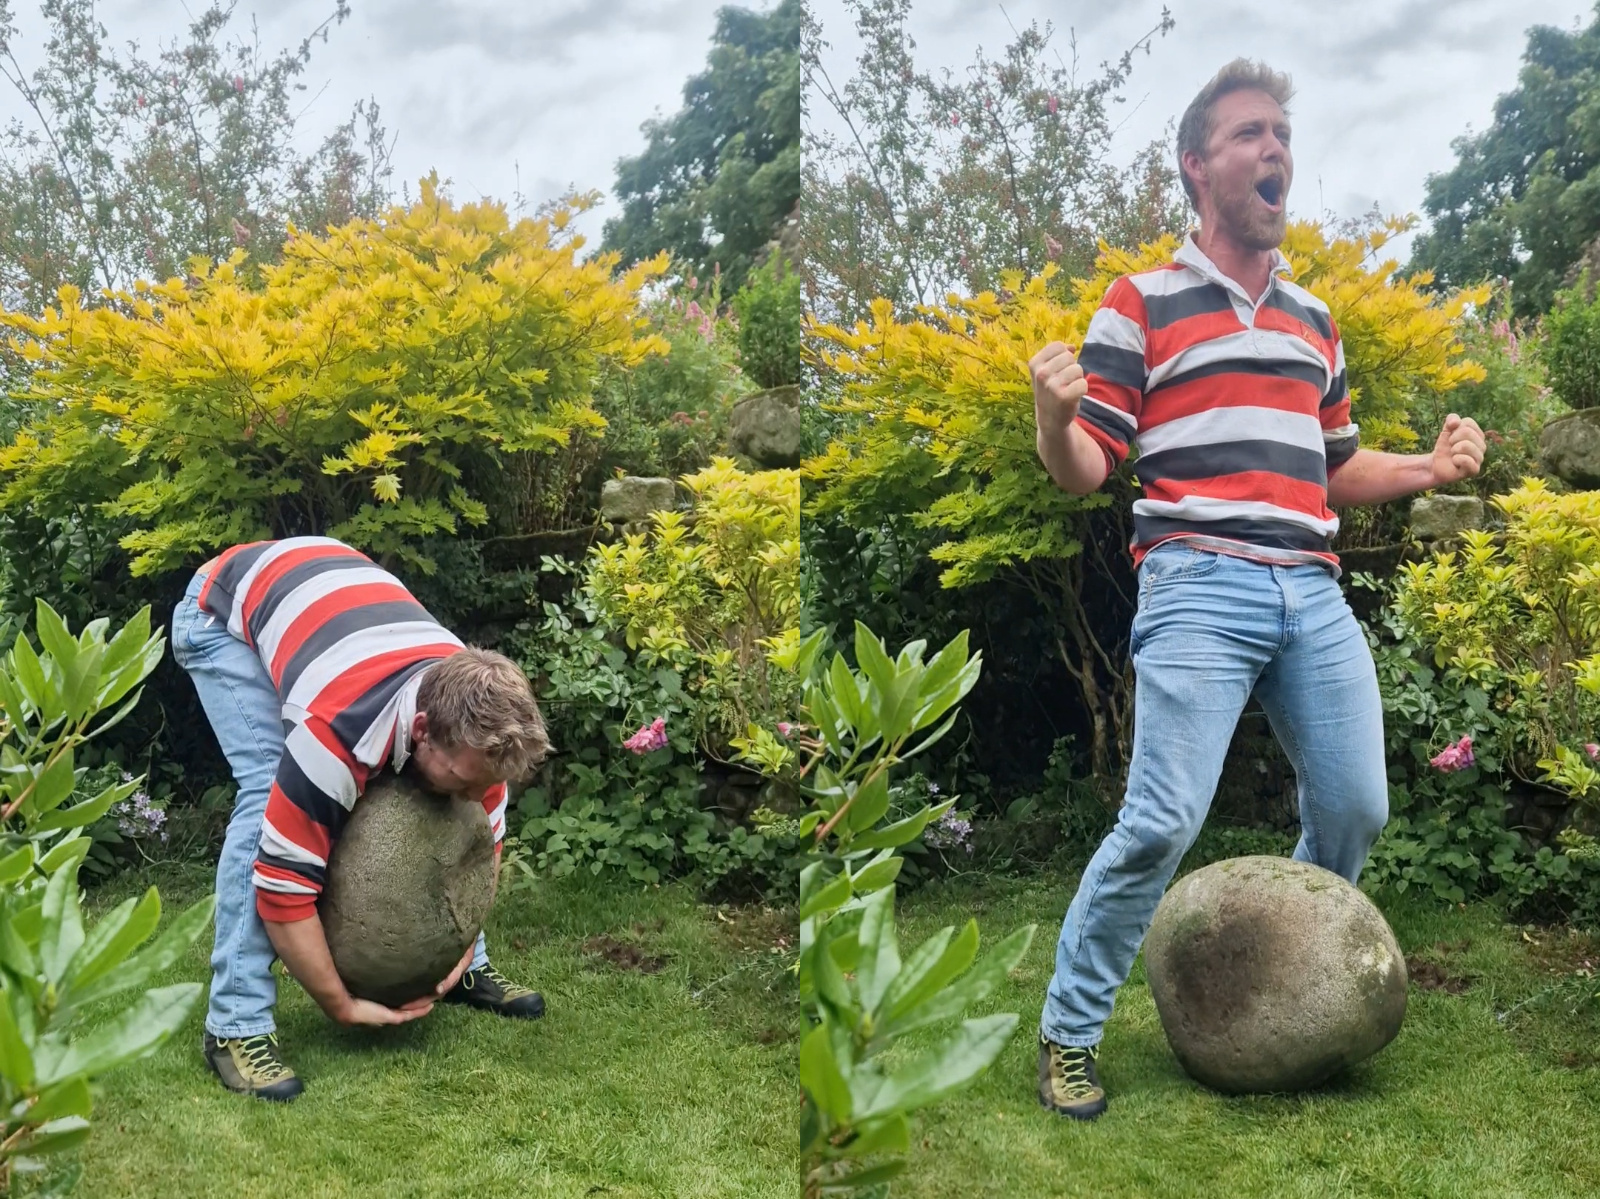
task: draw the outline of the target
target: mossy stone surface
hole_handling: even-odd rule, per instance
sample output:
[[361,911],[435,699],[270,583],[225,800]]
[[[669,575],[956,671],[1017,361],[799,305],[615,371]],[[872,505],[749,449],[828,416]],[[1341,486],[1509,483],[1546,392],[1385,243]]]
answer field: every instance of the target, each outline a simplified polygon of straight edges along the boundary
[[1379,1051],[1397,1036],[1405,1015],[1407,978],[1403,955],[1388,923],[1368,898],[1343,878],[1313,865],[1274,857],[1242,857],[1214,864],[1184,877],[1162,898],[1144,946],[1150,988],[1168,1040],[1184,1069],[1199,1082],[1224,1093],[1289,1092],[1310,1088]]
[[488,815],[480,803],[436,795],[410,776],[384,775],[373,782],[356,802],[347,825],[332,849],[319,911],[334,963],[351,994],[393,1007],[428,994],[452,971],[485,923],[493,895],[493,838]]

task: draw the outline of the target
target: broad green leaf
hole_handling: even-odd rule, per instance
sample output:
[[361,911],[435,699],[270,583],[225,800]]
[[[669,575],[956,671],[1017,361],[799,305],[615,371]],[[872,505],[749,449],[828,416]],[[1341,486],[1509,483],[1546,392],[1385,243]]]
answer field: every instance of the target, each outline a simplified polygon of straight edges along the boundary
[[29,842],[0,859],[0,886],[8,886],[19,881],[28,875],[32,869],[35,858],[35,845]]
[[70,722],[76,724],[95,711],[95,698],[101,683],[100,667],[106,649],[101,643],[78,649],[77,658],[64,670],[63,706]]
[[855,645],[857,665],[867,677],[874,692],[878,693],[878,700],[890,688],[897,676],[896,665],[887,655],[880,640],[862,623],[857,621],[855,627]]
[[59,986],[65,979],[68,966],[84,942],[76,869],[59,871],[51,876],[46,888],[43,905],[43,927],[39,950],[40,963],[46,978]]
[[884,1001],[888,1020],[903,1016],[968,968],[975,959],[979,945],[979,931],[976,919],[969,919],[956,943],[950,944],[954,928],[947,927],[925,941],[912,956]]
[[4,662],[0,662],[0,705],[4,710],[4,715],[13,727],[24,726],[33,708],[33,704],[28,700],[12,675],[5,667]]
[[992,1064],[1016,1029],[1020,1017],[1011,1012],[965,1021],[956,1033],[935,1050],[891,1074],[873,1097],[871,1107],[858,1112],[858,1119],[894,1112],[911,1112],[926,1107],[968,1084]]
[[894,882],[904,865],[904,859],[897,856],[891,856],[888,851],[883,851],[872,863],[855,873],[853,877],[853,889],[857,894],[866,895],[880,891]]
[[897,1113],[867,1122],[867,1126],[849,1145],[850,1154],[864,1159],[878,1153],[907,1153],[910,1148],[910,1125],[904,1114]]
[[93,1107],[88,1081],[79,1076],[45,1089],[27,1112],[30,1122],[44,1122],[69,1116],[88,1117]]
[[850,987],[833,953],[833,940],[828,933],[832,931],[825,926],[809,957],[811,979],[819,1000],[832,1010],[833,1015],[843,1028],[853,1027],[859,1019],[859,1008]]
[[151,619],[151,609],[147,604],[127,621],[108,643],[102,669],[112,678],[121,669],[138,658],[150,637]]
[[98,725],[88,735],[92,737],[97,737],[117,725],[136,708],[142,696],[142,688],[137,691],[108,719]]
[[36,1054],[40,1081],[47,1084],[82,1075],[96,1076],[115,1066],[137,1059],[155,1048],[182,1025],[204,988],[198,983],[185,983],[148,990],[131,1007],[112,1019],[70,1042],[60,1039],[54,1034],[42,1041]]
[[37,776],[32,793],[23,806],[23,811],[28,812],[46,813],[59,806],[72,794],[76,781],[73,752],[70,745],[63,747],[54,760]]
[[861,699],[855,676],[850,670],[842,654],[836,654],[831,663],[827,678],[829,695],[840,716],[849,727],[854,728],[859,722]]
[[943,987],[897,1018],[892,1016],[879,1027],[878,1034],[884,1038],[898,1037],[920,1028],[946,1022],[959,1016],[974,1004],[986,998],[998,988],[1026,952],[1036,927],[1029,924],[1007,936],[965,975]]
[[862,1190],[869,1187],[878,1187],[903,1173],[909,1163],[903,1160],[897,1160],[859,1169],[821,1187],[821,1195],[838,1196],[859,1195]]
[[208,896],[187,909],[174,919],[156,940],[121,966],[81,989],[75,989],[70,997],[73,1006],[84,1006],[117,993],[142,986],[151,978],[167,969],[181,957],[210,921],[215,902],[215,896]]
[[32,939],[17,927],[17,919],[14,915],[10,920],[0,916],[0,964],[15,977],[26,980],[34,979],[38,973],[37,959],[31,947]]
[[13,645],[11,655],[13,666],[12,675],[30,705],[41,712],[48,706],[46,700],[49,691],[41,662],[26,635],[19,635]]
[[29,1156],[64,1151],[78,1147],[88,1138],[91,1125],[82,1116],[72,1115],[48,1122],[37,1128],[22,1145],[21,1152]]
[[944,737],[955,724],[959,716],[960,712],[952,712],[942,725],[910,749],[902,752],[900,756],[901,761],[907,760],[925,751]]
[[893,889],[886,887],[868,897],[864,903],[861,930],[858,937],[861,947],[861,955],[856,974],[856,986],[863,1011],[875,1017],[884,994],[899,973],[901,967],[895,922]]
[[953,807],[956,801],[951,798],[934,807],[926,807],[911,816],[886,826],[855,836],[850,845],[852,850],[872,850],[897,847],[908,843],[921,834],[927,825]]
[[11,1002],[12,994],[9,989],[0,988],[0,1072],[19,1091],[27,1091],[32,1088],[35,1078],[35,1066],[32,1054],[16,1023]]
[[60,808],[45,815],[34,826],[35,831],[41,832],[82,827],[99,819],[106,814],[113,805],[133,794],[140,784],[136,780],[117,784],[103,790],[98,796],[68,808]]
[[824,1022],[813,1028],[802,1040],[799,1055],[799,1073],[801,1085],[814,1101],[835,1123],[843,1124],[851,1120],[851,1101],[849,1088],[834,1056],[830,1042],[828,1025]]
[[843,871],[816,890],[809,899],[802,904],[798,917],[803,920],[820,912],[830,911],[839,907],[849,899],[852,893],[852,880],[848,871]]
[[53,657],[64,673],[69,670],[76,659],[79,651],[76,639],[72,637],[63,620],[42,597],[36,600],[36,629],[42,648]]
[[75,830],[48,852],[40,862],[40,869],[48,875],[53,875],[59,871],[71,869],[74,874],[91,847],[90,841]]
[[871,828],[887,812],[890,802],[890,795],[887,769],[880,769],[873,776],[858,787],[850,807],[843,819],[851,831],[863,831]]
[[161,906],[158,890],[153,885],[139,900],[129,898],[99,921],[89,932],[69,972],[68,985],[73,988],[82,988],[116,967],[154,932],[159,922]]

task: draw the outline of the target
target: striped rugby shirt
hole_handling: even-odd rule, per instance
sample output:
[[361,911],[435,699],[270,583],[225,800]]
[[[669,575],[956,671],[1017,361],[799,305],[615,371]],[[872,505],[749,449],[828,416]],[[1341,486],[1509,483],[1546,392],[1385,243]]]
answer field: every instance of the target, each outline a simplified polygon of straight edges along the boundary
[[[268,799],[254,872],[258,911],[263,918],[282,922],[310,918],[323,885],[329,851],[369,778],[389,762],[397,772],[410,756],[409,734],[420,684],[427,667],[464,648],[396,579],[359,552],[331,538],[305,537],[236,546],[218,557],[199,595],[199,609],[226,623],[228,631],[256,651],[280,695],[286,743]],[[507,787],[503,782],[487,790],[482,803],[490,816],[497,851],[504,834]]]
[[1111,286],[1089,325],[1079,357],[1089,386],[1079,410],[1079,424],[1104,449],[1112,469],[1137,445],[1135,469],[1143,494],[1133,505],[1135,565],[1157,544],[1176,537],[1206,549],[1273,563],[1322,563],[1338,574],[1338,560],[1330,548],[1339,520],[1328,506],[1327,479],[1359,448],[1358,428],[1352,423],[1343,349],[1327,305],[1286,278],[1288,260],[1276,250],[1269,284],[1258,302],[1219,270],[1189,236],[1168,265],[1120,278]]

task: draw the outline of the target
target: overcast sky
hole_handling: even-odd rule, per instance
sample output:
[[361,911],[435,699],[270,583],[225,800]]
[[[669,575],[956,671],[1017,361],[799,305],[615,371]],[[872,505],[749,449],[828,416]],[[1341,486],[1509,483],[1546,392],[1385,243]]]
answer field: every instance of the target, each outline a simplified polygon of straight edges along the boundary
[[[1388,213],[1420,212],[1426,175],[1452,165],[1451,140],[1471,127],[1480,130],[1491,122],[1495,97],[1515,86],[1527,28],[1538,23],[1569,29],[1593,15],[1591,0],[1168,0],[1177,26],[1135,62],[1119,143],[1124,155],[1164,134],[1203,83],[1235,55],[1263,59],[1292,75],[1297,94],[1292,110],[1296,175],[1289,200],[1290,216],[1357,216],[1377,204]],[[1160,21],[1161,0],[1004,0],[912,0],[911,28],[922,67],[967,66],[978,45],[997,58],[1015,26],[1053,21],[1063,60],[1069,55],[1068,32],[1076,29],[1080,62],[1090,68],[1119,54]],[[853,26],[842,0],[808,0],[833,49],[827,65],[835,82],[841,84],[856,50]]]
[[[314,49],[306,80],[317,95],[299,126],[310,145],[347,116],[354,101],[375,96],[396,142],[394,181],[415,180],[433,168],[455,181],[455,194],[464,200],[489,195],[509,202],[519,179],[530,204],[576,189],[610,192],[616,159],[642,150],[641,123],[656,113],[669,114],[681,107],[684,82],[705,67],[718,0],[351,0],[352,15]],[[136,38],[147,48],[181,34],[207,0],[100,0],[99,16],[116,46]],[[245,34],[254,14],[266,49],[295,45],[334,10],[333,0],[238,0],[236,26]],[[23,36],[17,52],[26,65],[38,46],[38,0],[12,0]],[[597,243],[603,218],[617,209],[609,194],[604,209],[587,216],[579,227]],[[0,94],[0,119],[26,114],[16,94]],[[745,7],[767,11],[771,0],[746,0]]]

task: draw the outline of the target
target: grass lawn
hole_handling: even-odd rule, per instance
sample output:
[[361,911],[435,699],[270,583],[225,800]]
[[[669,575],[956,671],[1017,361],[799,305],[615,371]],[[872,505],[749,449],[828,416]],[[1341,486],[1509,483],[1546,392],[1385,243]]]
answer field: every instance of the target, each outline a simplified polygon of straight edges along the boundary
[[[103,1079],[78,1194],[95,1198],[281,1195],[310,1199],[462,1196],[771,1197],[795,1190],[796,1003],[786,965],[793,950],[792,912],[704,906],[680,888],[642,890],[584,878],[502,897],[490,926],[491,957],[504,972],[543,990],[550,1008],[544,1021],[526,1023],[443,1005],[424,1019],[392,1030],[346,1030],[328,1022],[295,983],[280,983],[279,1029],[285,1053],[308,1084],[301,1099],[283,1107],[228,1094],[216,1083],[200,1057],[201,1015],[153,1056]],[[169,911],[204,891],[204,874],[155,877]],[[206,978],[210,934],[169,981]]]
[[1073,878],[931,885],[900,902],[902,953],[937,928],[977,915],[988,945],[1017,926],[1037,921],[1039,932],[1012,985],[986,1009],[1022,1013],[1022,1028],[994,1067],[974,1088],[925,1112],[917,1123],[911,1168],[893,1187],[896,1198],[1083,1196],[1153,1199],[1223,1196],[1317,1197],[1370,1196],[1512,1199],[1600,1194],[1600,982],[1577,972],[1600,966],[1600,941],[1564,932],[1507,927],[1486,905],[1457,909],[1415,899],[1389,905],[1386,913],[1414,967],[1405,1025],[1397,1041],[1342,1080],[1305,1096],[1228,1098],[1203,1090],[1184,1075],[1167,1046],[1140,964],[1120,997],[1102,1047],[1101,1075],[1112,1101],[1106,1116],[1088,1125],[1047,1114],[1035,1100],[1036,1024],[1053,962],[1055,940]]

